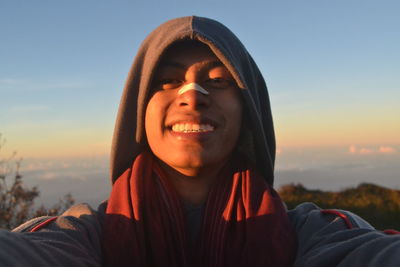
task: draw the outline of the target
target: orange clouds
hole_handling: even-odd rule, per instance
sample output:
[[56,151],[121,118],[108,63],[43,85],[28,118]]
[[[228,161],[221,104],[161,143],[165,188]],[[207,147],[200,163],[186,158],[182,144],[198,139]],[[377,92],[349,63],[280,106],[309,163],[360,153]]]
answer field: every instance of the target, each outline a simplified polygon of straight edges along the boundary
[[381,153],[392,154],[397,152],[396,149],[392,148],[394,147],[384,146],[380,146],[378,151]]
[[349,152],[349,153],[353,154],[357,153],[357,148],[355,147],[357,146],[351,145],[348,150]]
[[389,146],[381,146],[377,149],[369,148],[362,148],[364,147],[358,148],[357,146],[353,145],[351,145],[350,147],[349,145],[348,152],[351,154],[365,155],[376,154],[393,154],[397,152],[398,151],[394,148]]

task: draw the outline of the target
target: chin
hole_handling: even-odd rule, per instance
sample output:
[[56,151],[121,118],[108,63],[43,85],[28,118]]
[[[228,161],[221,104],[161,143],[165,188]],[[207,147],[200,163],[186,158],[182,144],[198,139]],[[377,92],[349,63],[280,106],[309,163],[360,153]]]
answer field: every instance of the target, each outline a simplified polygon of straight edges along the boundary
[[212,158],[210,156],[206,157],[193,157],[193,155],[188,155],[179,160],[175,161],[170,164],[167,164],[177,170],[185,170],[189,171],[186,173],[191,173],[193,174],[189,176],[194,176],[204,171],[210,170],[210,168],[214,169],[220,167],[220,165],[225,161]]

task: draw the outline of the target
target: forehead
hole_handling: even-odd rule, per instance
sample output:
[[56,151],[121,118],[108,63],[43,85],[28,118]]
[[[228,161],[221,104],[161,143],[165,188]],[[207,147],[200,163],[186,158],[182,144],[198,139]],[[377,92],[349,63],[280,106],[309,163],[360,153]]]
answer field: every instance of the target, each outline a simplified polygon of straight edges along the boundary
[[200,42],[188,41],[187,42],[183,41],[184,42],[179,42],[174,44],[165,51],[161,58],[160,67],[167,65],[181,65],[183,67],[199,62],[217,62],[222,65],[220,61],[207,45]]

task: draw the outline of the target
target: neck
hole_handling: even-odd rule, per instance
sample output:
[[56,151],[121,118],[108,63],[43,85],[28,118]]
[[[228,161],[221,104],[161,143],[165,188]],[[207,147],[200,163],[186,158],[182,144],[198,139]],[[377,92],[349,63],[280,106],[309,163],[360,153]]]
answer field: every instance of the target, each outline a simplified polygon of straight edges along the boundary
[[191,204],[196,205],[200,205],[204,203],[207,199],[208,194],[213,184],[216,180],[220,171],[222,166],[218,168],[211,168],[207,171],[203,171],[190,176],[183,174],[177,170],[174,169],[162,162],[161,163],[162,167],[166,173],[170,181],[174,186],[182,200]]

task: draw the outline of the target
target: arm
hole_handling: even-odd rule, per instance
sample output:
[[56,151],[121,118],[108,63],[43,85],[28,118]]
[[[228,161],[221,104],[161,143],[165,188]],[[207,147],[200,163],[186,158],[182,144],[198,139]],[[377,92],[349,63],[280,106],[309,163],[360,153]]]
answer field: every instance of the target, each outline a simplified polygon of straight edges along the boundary
[[298,237],[298,251],[295,264],[294,266],[338,266],[342,267],[349,266],[399,266],[400,260],[400,235],[389,235],[383,232],[375,230],[373,227],[356,215],[349,212],[336,210],[327,212],[310,203],[305,203],[288,212],[288,213]]
[[98,214],[91,209],[86,205],[75,205],[60,216],[46,223],[49,217],[42,217],[30,221],[13,230],[13,232],[5,231],[0,231],[0,266],[101,266],[101,219]]

